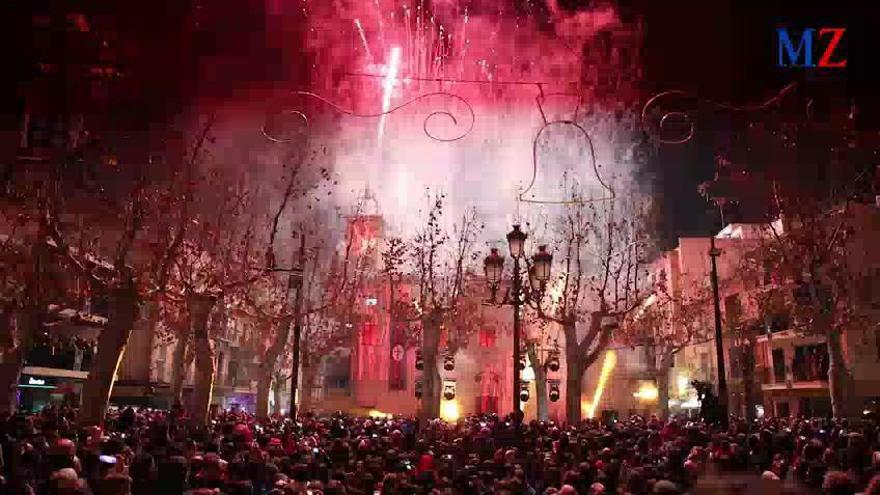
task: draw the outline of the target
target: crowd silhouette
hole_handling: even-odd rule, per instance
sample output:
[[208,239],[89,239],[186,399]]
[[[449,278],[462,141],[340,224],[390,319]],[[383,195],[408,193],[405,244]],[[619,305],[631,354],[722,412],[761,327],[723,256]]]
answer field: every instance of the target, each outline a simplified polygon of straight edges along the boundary
[[[208,427],[194,425],[179,408],[172,411],[126,409],[109,413],[103,428],[77,426],[73,409],[49,408],[37,414],[1,417],[3,494],[178,495],[249,495],[500,494],[505,495],[558,494],[563,495],[720,493],[717,484],[709,483],[733,475],[756,482],[764,493],[781,493],[790,485],[800,492],[826,493],[830,495],[880,494],[880,431],[870,419],[853,426],[844,420],[767,418],[749,424],[733,417],[727,430],[708,422],[635,417],[620,421],[589,421],[573,426],[531,421],[518,427],[507,418],[490,415],[468,417],[452,425],[436,420],[425,424],[409,418],[364,418],[339,414],[323,417],[307,415],[295,422],[279,416],[262,422],[243,412],[221,412]],[[731,488],[728,493],[742,493],[742,489]]]

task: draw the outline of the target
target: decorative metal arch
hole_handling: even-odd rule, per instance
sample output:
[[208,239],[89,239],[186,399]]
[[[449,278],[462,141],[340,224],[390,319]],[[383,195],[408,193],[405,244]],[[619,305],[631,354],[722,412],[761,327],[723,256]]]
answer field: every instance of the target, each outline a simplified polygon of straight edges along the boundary
[[[338,113],[361,118],[376,118],[391,114],[420,100],[440,96],[453,99],[463,104],[467,110],[466,122],[459,123],[458,119],[449,110],[438,110],[428,113],[423,122],[423,132],[431,139],[441,142],[453,142],[461,139],[472,131],[475,121],[475,114],[472,107],[466,99],[456,94],[443,91],[432,92],[420,95],[409,100],[386,111],[374,113],[360,113],[342,107],[324,97],[314,93],[305,91],[295,91],[296,95],[315,99],[328,106]],[[429,128],[432,118],[444,116],[450,119],[455,126],[464,126],[464,129],[452,137],[440,137],[431,132]],[[276,136],[271,133],[265,124],[262,128],[262,134],[271,141],[277,143],[291,143],[293,139]],[[309,118],[300,110],[285,110],[282,114],[294,115],[302,119],[305,128],[309,128]]]
[[[655,95],[646,102],[642,109],[641,120],[646,132],[656,142],[663,144],[683,144],[689,141],[694,137],[695,129],[695,115],[700,106],[733,113],[755,113],[763,111],[775,105],[796,87],[797,83],[793,82],[783,88],[774,96],[760,104],[741,106],[735,106],[704,99],[700,99],[681,90],[669,90]],[[678,110],[663,110],[662,104],[670,101],[684,103]],[[670,129],[671,125],[676,122],[683,126],[679,129]]]

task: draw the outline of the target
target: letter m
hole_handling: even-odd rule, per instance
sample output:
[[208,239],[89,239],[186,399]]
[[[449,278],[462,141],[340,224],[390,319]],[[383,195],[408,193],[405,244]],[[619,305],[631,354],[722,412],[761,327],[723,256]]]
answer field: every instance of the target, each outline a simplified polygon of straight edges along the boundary
[[[778,28],[778,66],[782,67],[791,66],[814,67],[815,65],[812,60],[812,44],[814,29],[810,28],[805,29],[802,34],[796,50],[794,47],[788,32],[787,28]],[[804,52],[804,64],[798,64],[802,52]],[[787,55],[788,63],[785,60]]]

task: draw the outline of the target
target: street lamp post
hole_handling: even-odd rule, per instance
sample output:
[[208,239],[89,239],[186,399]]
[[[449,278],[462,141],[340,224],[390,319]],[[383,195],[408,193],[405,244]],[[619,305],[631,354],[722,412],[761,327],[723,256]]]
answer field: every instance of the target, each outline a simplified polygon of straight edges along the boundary
[[726,428],[729,420],[728,411],[728,394],[726,378],[726,371],[723,347],[723,342],[719,290],[718,283],[717,262],[716,258],[721,255],[721,250],[716,247],[714,235],[710,237],[710,247],[709,254],[711,261],[711,284],[713,293],[714,311],[715,341],[715,346],[718,372],[719,376],[718,381],[718,397],[722,426]]
[[[521,342],[521,309],[524,299],[523,282],[521,276],[520,259],[523,255],[524,245],[527,235],[520,230],[520,225],[514,225],[512,230],[506,236],[513,264],[512,289],[500,304],[512,306],[514,310],[513,319],[513,347],[512,351],[513,363],[513,375],[512,394],[514,417],[514,421],[518,423],[522,420],[522,414],[520,396],[522,382],[520,366]],[[534,291],[542,290],[549,278],[552,255],[546,252],[546,246],[541,246],[538,253],[533,256],[533,265],[529,271],[529,281]],[[498,252],[497,248],[492,248],[490,254],[484,261],[484,268],[487,281],[490,287],[492,297],[491,302],[495,302],[498,287],[502,278],[504,259]]]

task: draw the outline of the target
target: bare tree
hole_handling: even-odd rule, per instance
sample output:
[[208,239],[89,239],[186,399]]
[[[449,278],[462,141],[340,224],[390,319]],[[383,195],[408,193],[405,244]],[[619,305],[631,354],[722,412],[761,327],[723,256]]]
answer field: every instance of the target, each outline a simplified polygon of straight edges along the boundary
[[709,331],[710,313],[712,301],[712,292],[704,287],[693,289],[689,287],[672,287],[664,270],[654,285],[653,294],[646,299],[641,307],[627,315],[621,326],[621,341],[634,346],[644,346],[648,357],[648,366],[655,378],[658,391],[658,401],[661,419],[667,419],[669,412],[669,371],[673,364],[676,355],[688,346],[709,341],[713,334]]
[[180,242],[179,253],[174,262],[166,297],[182,305],[187,318],[187,338],[192,338],[196,370],[192,412],[193,420],[203,425],[208,419],[215,375],[214,350],[210,335],[212,318],[222,318],[227,305],[238,304],[249,286],[266,276],[262,261],[264,253],[254,235],[254,215],[250,213],[250,195],[241,183],[233,183],[214,172],[211,180],[205,180],[201,185],[220,192],[218,205],[212,198],[209,202],[206,196],[200,196],[205,201],[195,209],[185,238]]
[[767,304],[781,304],[792,317],[793,328],[800,333],[824,335],[827,341],[829,362],[828,377],[832,408],[835,417],[856,417],[859,410],[855,401],[853,376],[844,357],[844,332],[865,332],[874,325],[876,314],[875,296],[871,297],[871,287],[875,284],[880,263],[868,238],[860,233],[870,231],[877,222],[876,213],[871,208],[845,201],[836,205],[803,198],[799,200],[789,200],[779,221],[767,223],[756,248],[744,258],[744,273],[751,273],[752,278],[762,278],[768,273],[773,279],[771,286],[783,289],[783,298],[767,298],[765,290],[756,290],[753,295],[760,310],[771,314],[780,308],[768,308]]
[[468,210],[449,232],[443,224],[444,195],[438,194],[433,197],[423,226],[409,242],[390,240],[384,252],[384,271],[392,286],[408,278],[406,272],[411,271],[414,288],[411,301],[394,300],[391,312],[394,320],[417,322],[416,330],[420,336],[422,357],[425,366],[422,375],[423,392],[421,415],[424,419],[439,417],[441,388],[438,360],[442,334],[445,329],[449,353],[453,354],[467,343],[468,337],[475,329],[477,325],[473,317],[479,315],[474,305],[478,298],[470,297],[477,289],[473,284],[471,268],[479,253],[474,248],[475,239],[481,228],[474,210]]
[[[642,213],[636,202],[613,197],[598,201],[592,201],[573,189],[570,201],[554,222],[559,239],[555,249],[556,275],[542,295],[528,298],[540,318],[561,326],[564,338],[566,370],[566,419],[571,425],[581,420],[581,391],[584,374],[608,347],[621,320],[641,304],[651,291],[644,281],[646,276],[645,267],[640,258],[640,249],[647,241],[643,227]],[[586,326],[585,333],[579,330],[582,324]]]

